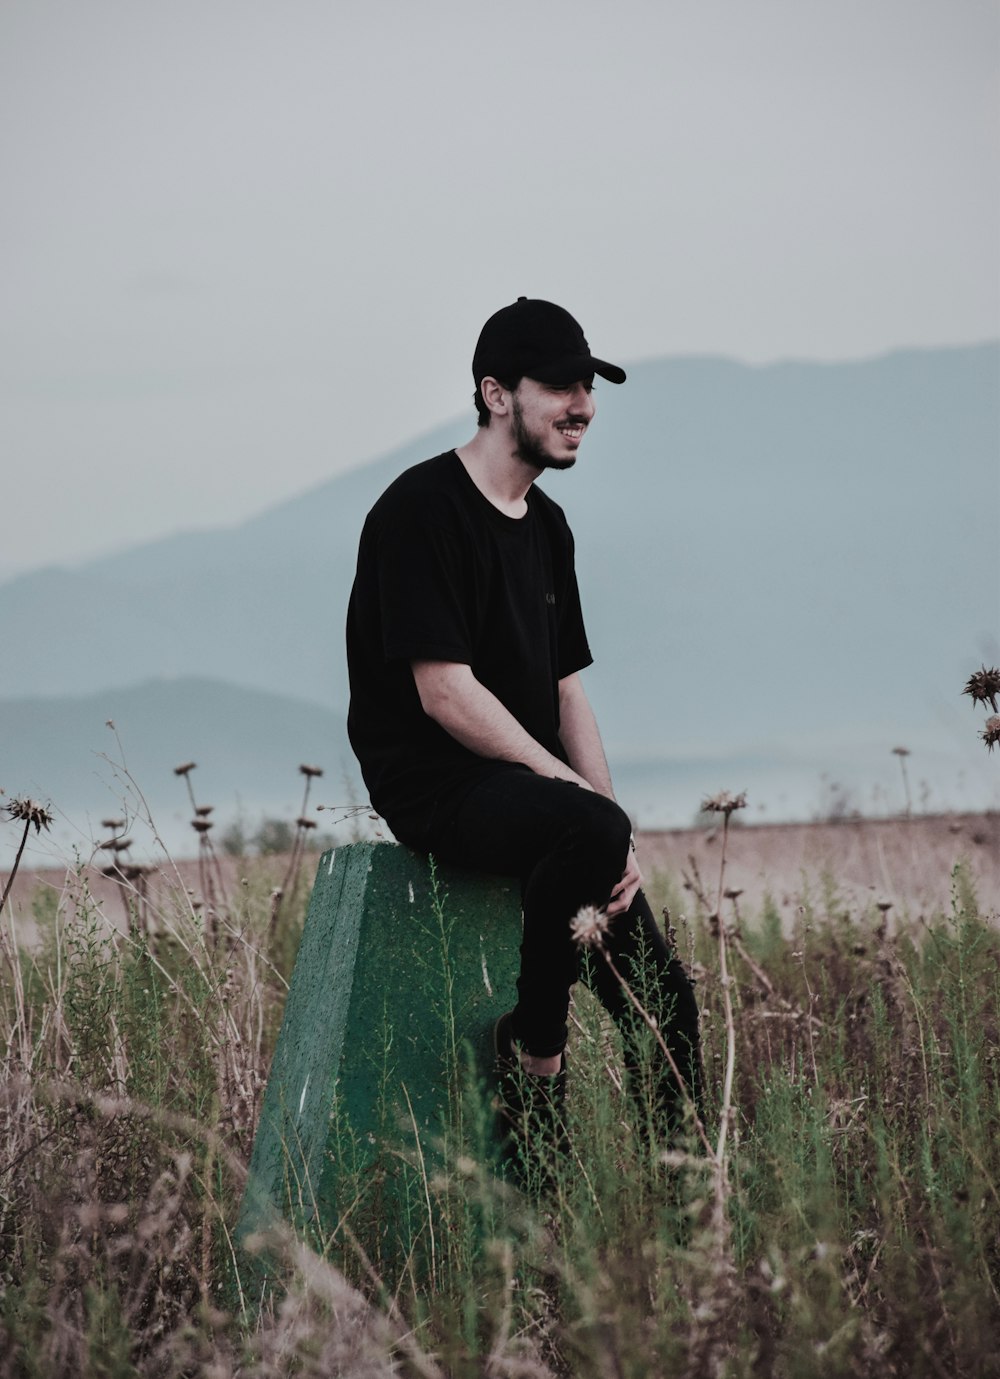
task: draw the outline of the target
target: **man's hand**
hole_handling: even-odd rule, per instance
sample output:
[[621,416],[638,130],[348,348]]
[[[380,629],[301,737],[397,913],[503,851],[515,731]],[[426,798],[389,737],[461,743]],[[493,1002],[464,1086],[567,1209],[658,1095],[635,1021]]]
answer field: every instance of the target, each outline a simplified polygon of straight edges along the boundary
[[612,893],[606,912],[609,918],[625,912],[629,909],[643,879],[634,849],[634,845],[630,844],[625,870],[620,881]]

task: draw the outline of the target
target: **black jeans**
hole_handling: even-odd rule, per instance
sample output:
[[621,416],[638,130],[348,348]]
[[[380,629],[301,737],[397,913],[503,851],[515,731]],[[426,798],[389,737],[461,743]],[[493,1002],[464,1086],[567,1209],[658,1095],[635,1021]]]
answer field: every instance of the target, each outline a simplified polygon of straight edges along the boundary
[[[636,1029],[635,1011],[619,981],[599,952],[584,964],[571,936],[570,922],[583,906],[604,906],[626,867],[631,829],[629,818],[616,802],[568,782],[542,777],[524,767],[502,768],[472,789],[448,817],[432,819],[416,845],[443,861],[497,874],[519,876],[522,891],[523,935],[517,1000],[511,1030],[527,1052],[537,1056],[552,1056],[565,1048],[570,988],[582,975],[624,1032],[627,1048]],[[654,1018],[686,1085],[700,1102],[701,1082],[697,1006],[692,987],[680,963],[673,957],[640,889],[627,912],[614,918],[604,946],[616,967]],[[661,1098],[669,1105],[678,1101],[675,1076],[665,1067],[661,1079]]]

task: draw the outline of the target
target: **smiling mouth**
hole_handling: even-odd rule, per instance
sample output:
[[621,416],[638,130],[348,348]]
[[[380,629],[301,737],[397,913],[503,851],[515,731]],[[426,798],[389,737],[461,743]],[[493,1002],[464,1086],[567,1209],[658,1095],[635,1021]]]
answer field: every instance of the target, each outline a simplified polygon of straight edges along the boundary
[[586,429],[585,425],[577,423],[568,423],[558,425],[556,429],[568,440],[580,440],[584,434]]

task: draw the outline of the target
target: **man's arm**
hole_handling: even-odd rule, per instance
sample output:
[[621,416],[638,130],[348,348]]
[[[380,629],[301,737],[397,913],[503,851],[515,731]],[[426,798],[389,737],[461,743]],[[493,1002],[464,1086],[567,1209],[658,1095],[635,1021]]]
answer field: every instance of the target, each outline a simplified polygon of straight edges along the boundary
[[416,660],[412,662],[413,675],[423,711],[460,743],[478,756],[523,764],[538,775],[574,782],[587,790],[594,788],[584,776],[553,755],[528,733],[492,692],[476,679],[469,665],[453,662]]
[[[423,711],[463,745],[480,756],[523,764],[539,775],[572,782],[591,791],[601,782],[600,792],[613,799],[610,778],[596,721],[577,675],[567,677],[559,683],[561,724],[560,736],[572,764],[568,766],[533,739],[494,694],[478,681],[467,664],[416,660],[410,664]],[[605,908],[610,918],[627,910],[643,880],[634,853],[630,848],[622,877]]]
[[575,673],[559,681],[560,737],[571,765],[578,774],[588,781],[595,791],[614,800],[614,794],[605,754],[596,720],[584,690],[579,674]]

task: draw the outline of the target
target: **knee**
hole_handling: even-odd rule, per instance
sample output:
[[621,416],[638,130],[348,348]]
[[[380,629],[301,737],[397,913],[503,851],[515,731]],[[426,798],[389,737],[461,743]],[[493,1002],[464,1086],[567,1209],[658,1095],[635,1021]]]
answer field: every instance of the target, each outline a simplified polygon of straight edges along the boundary
[[629,816],[616,801],[595,794],[593,798],[599,809],[597,824],[603,833],[618,845],[622,851],[627,850],[632,833],[632,825]]
[[581,791],[584,798],[575,823],[574,841],[578,849],[593,857],[607,857],[611,865],[621,869],[626,861],[632,831],[630,819],[623,809],[614,801],[602,795]]

